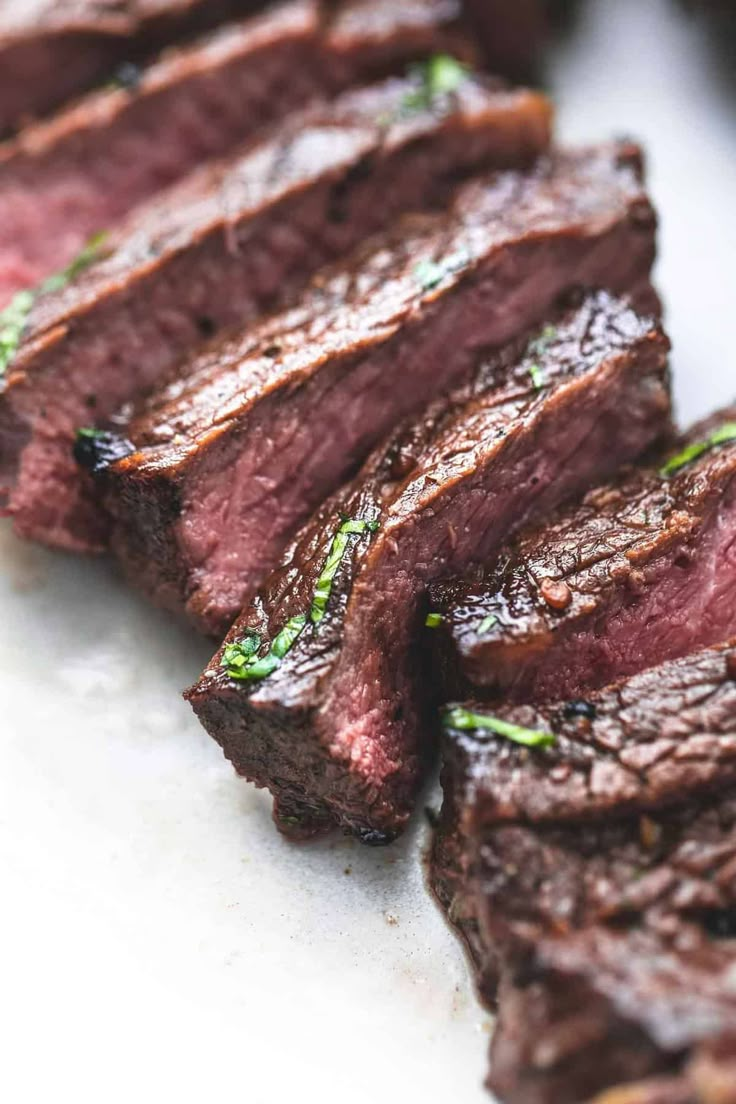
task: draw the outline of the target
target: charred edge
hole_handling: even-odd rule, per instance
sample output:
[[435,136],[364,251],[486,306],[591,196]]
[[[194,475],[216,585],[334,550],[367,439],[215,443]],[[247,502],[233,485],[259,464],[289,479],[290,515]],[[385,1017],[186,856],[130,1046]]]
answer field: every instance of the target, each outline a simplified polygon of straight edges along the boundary
[[136,451],[135,446],[126,438],[116,433],[105,431],[99,431],[92,434],[78,434],[73,447],[73,455],[76,462],[79,466],[93,476],[97,476],[105,472],[109,466],[127,457]]

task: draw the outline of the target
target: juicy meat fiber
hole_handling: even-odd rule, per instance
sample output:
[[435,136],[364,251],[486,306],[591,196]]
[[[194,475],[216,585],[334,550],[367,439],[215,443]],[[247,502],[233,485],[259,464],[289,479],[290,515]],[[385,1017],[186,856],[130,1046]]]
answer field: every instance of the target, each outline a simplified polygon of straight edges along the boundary
[[[519,701],[571,696],[656,663],[724,639],[736,631],[736,439],[707,451],[669,476],[660,472],[668,458],[736,420],[736,408],[724,410],[694,428],[668,453],[589,492],[581,502],[561,511],[551,522],[522,534],[482,576],[443,585],[432,595],[433,607],[445,616],[437,642],[446,669],[449,696],[462,696],[467,692],[491,698],[501,694]],[[553,604],[544,597],[560,588],[564,601]]]
[[39,298],[0,392],[0,495],[5,494],[18,533],[58,547],[94,551],[106,546],[106,522],[70,452],[79,426],[104,425],[121,407],[195,367],[196,359],[182,360],[205,335],[230,326],[241,326],[259,313],[293,298],[322,263],[344,253],[402,211],[444,205],[459,175],[487,164],[525,163],[548,142],[550,113],[546,99],[531,92],[495,92],[467,76],[454,92],[404,118],[401,107],[414,85],[411,79],[389,81],[314,107],[288,121],[240,157],[214,168],[209,166],[135,216],[108,244],[110,255],[89,269],[62,293]]
[[236,625],[226,643],[258,636],[265,648],[291,619],[306,610],[342,517],[368,519],[381,527],[355,540],[349,563],[344,563],[324,619],[306,628],[281,665],[263,681],[235,682],[220,666],[222,651],[189,696],[195,710],[242,774],[273,789],[284,825],[296,816],[302,833],[335,821],[368,842],[387,842],[405,825],[432,740],[426,738],[427,689],[420,646],[424,591],[431,581],[485,555],[528,515],[546,509],[587,482],[591,476],[635,455],[668,427],[667,342],[657,326],[601,292],[557,320],[552,333],[477,363],[472,385],[433,407],[419,426],[410,425],[376,452],[359,476],[327,503],[304,529]]

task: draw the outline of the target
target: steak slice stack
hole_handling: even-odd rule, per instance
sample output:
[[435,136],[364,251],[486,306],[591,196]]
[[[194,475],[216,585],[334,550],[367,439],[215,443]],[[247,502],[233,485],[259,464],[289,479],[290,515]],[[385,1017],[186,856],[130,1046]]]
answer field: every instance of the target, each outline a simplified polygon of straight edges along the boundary
[[627,1085],[610,1101],[706,1104],[723,1099],[714,1088],[736,1072],[736,766],[736,643],[732,642],[664,664],[578,700],[542,706],[490,707],[473,703],[446,709],[443,780],[445,800],[434,851],[433,878],[438,897],[463,929],[480,970],[483,997],[501,1008],[493,1045],[490,1085],[502,1100],[517,1104],[582,1104],[615,1085]]
[[0,11],[0,136],[29,117],[52,110],[68,98],[111,76],[116,64],[139,61],[169,43],[203,31],[229,18],[241,16],[261,5],[259,0],[92,0],[6,0]]
[[[541,320],[558,295],[577,282],[595,285],[605,277],[621,290],[638,285],[651,301],[648,278],[653,252],[653,220],[638,178],[628,162],[628,146],[558,154],[528,174],[508,173],[466,185],[449,215],[401,226],[367,252],[321,278],[295,312],[208,352],[189,370],[187,381],[156,397],[125,431],[135,452],[106,470],[106,504],[115,521],[114,546],[130,577],[168,608],[185,611],[204,631],[220,637],[272,567],[301,522],[345,479],[394,425],[473,372],[481,350],[508,341]],[[364,192],[368,205],[376,204],[373,190]]]
[[343,253],[402,211],[445,204],[459,175],[487,164],[525,163],[548,143],[550,116],[547,100],[531,92],[494,92],[463,73],[455,90],[405,112],[406,97],[416,91],[414,80],[395,80],[351,93],[290,120],[243,156],[220,167],[207,167],[140,213],[104,247],[107,254],[60,292],[36,297],[0,383],[0,492],[20,534],[69,549],[94,550],[105,545],[105,523],[86,491],[71,454],[76,428],[105,421],[124,404],[141,397],[188,365],[179,362],[203,336],[224,327],[244,324],[260,312],[295,295],[321,263]]
[[[370,843],[388,843],[405,825],[432,741],[422,737],[432,696],[423,680],[421,640],[425,589],[432,580],[486,555],[524,518],[575,492],[594,475],[634,456],[668,427],[667,342],[659,327],[602,292],[551,322],[541,335],[480,363],[471,385],[429,411],[424,423],[398,433],[370,459],[360,475],[328,502],[305,528],[234,627],[224,646],[189,697],[197,714],[239,772],[274,792],[280,826],[305,835],[335,822]],[[426,358],[425,342],[411,344]]]
[[444,617],[437,644],[445,666],[450,696],[510,697],[518,701],[570,697],[653,664],[726,639],[736,631],[736,408],[724,410],[693,428],[672,451],[589,492],[580,503],[562,510],[551,522],[522,534],[481,576],[441,585],[432,595],[432,608]]
[[[424,54],[450,50],[468,52],[457,33],[457,14],[448,3],[425,3],[423,23],[394,4],[379,28],[361,0],[343,3],[329,19],[318,0],[292,0],[251,19],[224,27],[203,41],[166,55],[124,87],[112,87],[90,95],[51,120],[25,129],[16,139],[0,146],[0,308],[14,291],[32,285],[70,261],[93,233],[110,227],[136,206],[207,160],[227,154],[263,128],[320,95],[334,95],[350,86],[373,79]],[[447,70],[453,63],[441,54],[427,68],[424,82],[418,69],[416,98],[427,92],[434,68]]]

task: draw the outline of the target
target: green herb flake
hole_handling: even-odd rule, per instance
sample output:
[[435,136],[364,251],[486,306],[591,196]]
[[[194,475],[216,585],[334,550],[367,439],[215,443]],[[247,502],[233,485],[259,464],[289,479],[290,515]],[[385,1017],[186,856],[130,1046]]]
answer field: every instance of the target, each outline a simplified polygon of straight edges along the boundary
[[11,362],[19,345],[26,327],[35,299],[34,292],[27,290],[15,294],[9,304],[0,314],[0,376],[4,373]]
[[61,290],[98,259],[107,234],[101,233],[91,238],[77,257],[62,271],[49,277],[35,288],[18,292],[11,300],[9,304],[0,314],[0,377],[12,362],[24,334],[33,306],[39,297]]
[[414,274],[417,281],[423,291],[431,291],[440,285],[447,277],[463,270],[470,263],[470,257],[466,250],[461,250],[440,261],[422,260],[415,265]]
[[443,617],[441,614],[434,612],[430,612],[425,619],[425,625],[427,628],[434,629],[440,626],[443,621]]
[[366,532],[375,532],[378,527],[378,523],[365,520],[354,520],[348,519],[343,522],[334,538],[322,571],[317,582],[309,616],[312,623],[317,624],[323,619],[331,593],[335,578],[346,553],[351,536],[364,534]]
[[309,613],[292,617],[274,639],[267,653],[259,658],[258,654],[262,645],[261,637],[256,632],[249,632],[241,641],[230,644],[224,649],[220,665],[233,680],[246,681],[266,678],[275,671],[292,648],[309,622],[318,625],[324,617],[336,575],[347,550],[351,536],[377,532],[380,524],[376,521],[357,519],[345,519],[335,535],[316,585]]
[[399,116],[409,116],[432,108],[440,98],[455,93],[469,72],[469,67],[448,54],[438,54],[420,64],[411,67],[410,72],[417,82],[417,87],[405,95],[401,103]]
[[478,627],[478,633],[482,635],[491,630],[498,622],[498,617],[494,614],[488,614],[481,622]]
[[660,477],[669,478],[711,450],[721,445],[736,441],[736,422],[723,424],[705,439],[688,446],[669,460],[660,470]]
[[77,256],[63,270],[51,276],[40,285],[37,294],[43,295],[58,291],[63,289],[83,272],[100,259],[103,247],[107,237],[107,232],[101,232],[91,237]]
[[540,391],[546,385],[546,378],[544,373],[540,366],[536,363],[533,363],[529,369],[529,374],[533,386],[536,391]]
[[264,678],[273,673],[301,634],[307,622],[305,614],[290,619],[282,630],[278,633],[266,655],[259,658],[257,653],[262,643],[258,634],[250,633],[241,641],[227,646],[223,653],[221,664],[231,678],[241,681]]
[[496,717],[469,711],[461,707],[452,707],[443,714],[443,727],[447,730],[469,731],[486,730],[525,747],[540,748],[552,746],[557,740],[553,733],[533,730],[506,722]]

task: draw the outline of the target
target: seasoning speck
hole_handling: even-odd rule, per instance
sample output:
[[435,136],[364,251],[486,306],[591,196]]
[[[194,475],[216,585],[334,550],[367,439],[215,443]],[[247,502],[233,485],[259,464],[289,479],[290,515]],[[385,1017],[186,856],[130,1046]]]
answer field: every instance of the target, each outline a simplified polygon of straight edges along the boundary
[[569,606],[572,600],[572,594],[568,585],[563,581],[559,581],[549,578],[545,578],[540,585],[540,592],[543,599],[548,606],[557,611],[563,611]]

